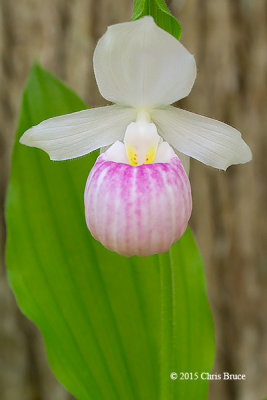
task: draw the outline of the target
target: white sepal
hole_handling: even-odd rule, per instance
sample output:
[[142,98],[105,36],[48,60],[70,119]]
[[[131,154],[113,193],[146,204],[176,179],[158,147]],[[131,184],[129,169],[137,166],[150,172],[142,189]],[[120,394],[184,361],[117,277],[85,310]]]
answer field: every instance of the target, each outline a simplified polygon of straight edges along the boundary
[[136,107],[151,107],[170,104],[188,95],[193,85],[196,75],[196,66],[194,58],[177,39],[156,25],[152,17],[146,16],[136,21],[118,24],[109,27],[106,33],[102,36],[97,45],[94,54],[94,70],[99,90],[103,97],[115,103],[129,105]]

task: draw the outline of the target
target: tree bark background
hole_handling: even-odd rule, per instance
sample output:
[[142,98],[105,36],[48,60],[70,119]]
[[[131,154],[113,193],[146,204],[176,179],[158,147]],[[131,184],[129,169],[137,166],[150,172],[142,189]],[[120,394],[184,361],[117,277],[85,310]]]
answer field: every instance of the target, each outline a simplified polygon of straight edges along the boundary
[[[246,373],[247,379],[243,382],[214,381],[210,385],[210,400],[260,400],[267,395],[266,377],[267,373],[267,298],[266,293],[267,273],[267,209],[266,205],[267,149],[266,129],[267,123],[267,0],[173,0],[167,4],[183,26],[182,43],[195,55],[198,67],[197,81],[189,97],[181,102],[182,107],[198,113],[222,120],[240,129],[253,152],[253,162],[246,165],[230,167],[225,174],[192,160],[191,175],[194,207],[191,223],[205,261],[208,291],[216,328],[217,354],[214,372]],[[0,400],[68,400],[72,398],[56,380],[50,371],[39,332],[19,311],[6,281],[4,266],[4,249],[5,231],[3,213],[5,191],[7,183],[11,150],[23,86],[33,60],[37,57],[43,65],[74,88],[90,106],[106,104],[97,90],[92,68],[92,55],[97,40],[105,31],[107,25],[131,19],[132,1],[123,0],[0,0],[0,202],[1,234],[0,319]]]

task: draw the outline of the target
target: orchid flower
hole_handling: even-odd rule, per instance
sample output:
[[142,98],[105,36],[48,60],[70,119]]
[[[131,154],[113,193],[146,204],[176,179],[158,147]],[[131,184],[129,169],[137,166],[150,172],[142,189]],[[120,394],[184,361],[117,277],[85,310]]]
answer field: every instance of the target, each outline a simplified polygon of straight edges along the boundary
[[135,21],[110,26],[98,42],[93,57],[94,71],[99,90],[103,97],[116,104],[103,107],[89,109],[49,119],[26,131],[19,141],[23,144],[39,148],[47,152],[52,160],[65,160],[81,156],[100,148],[105,150],[98,158],[89,175],[84,193],[86,223],[94,237],[109,249],[125,256],[139,255],[146,256],[167,251],[183,234],[190,218],[192,206],[191,191],[188,176],[190,156],[210,166],[224,170],[231,164],[245,163],[251,159],[251,151],[237,130],[221,122],[174,107],[170,104],[187,96],[190,92],[196,77],[196,66],[194,58],[177,39],[157,26],[152,17],[147,16]]

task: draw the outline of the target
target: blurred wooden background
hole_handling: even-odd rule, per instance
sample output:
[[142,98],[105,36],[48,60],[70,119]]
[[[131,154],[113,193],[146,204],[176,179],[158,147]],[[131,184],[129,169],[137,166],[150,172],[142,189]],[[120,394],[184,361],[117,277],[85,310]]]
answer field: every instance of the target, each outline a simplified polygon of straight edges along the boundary
[[[267,100],[266,96],[267,78],[267,0],[173,0],[168,3],[173,13],[181,21],[183,28],[182,42],[196,57],[198,68],[197,81],[190,96],[181,102],[183,107],[192,111],[228,122],[242,131],[245,139],[252,149],[254,158],[250,164],[231,167],[226,173],[214,170],[195,161],[192,162],[191,174],[194,208],[191,223],[205,260],[209,296],[216,324],[217,354],[214,372],[247,373],[246,382],[212,382],[210,386],[210,400],[260,400],[267,395],[266,377],[267,373],[267,298],[266,294],[267,268],[267,198],[266,194],[267,160]],[[97,40],[104,32],[107,25],[129,20],[133,1],[121,0],[0,0],[0,146],[1,260],[0,300],[0,400],[67,400],[71,398],[52,375],[47,363],[41,338],[36,328],[22,316],[16,305],[5,278],[3,250],[5,236],[3,216],[4,196],[8,178],[11,147],[18,114],[21,94],[25,79],[35,57],[39,58],[41,64],[63,79],[81,95],[90,106],[106,104],[98,93],[92,70],[92,55]]]

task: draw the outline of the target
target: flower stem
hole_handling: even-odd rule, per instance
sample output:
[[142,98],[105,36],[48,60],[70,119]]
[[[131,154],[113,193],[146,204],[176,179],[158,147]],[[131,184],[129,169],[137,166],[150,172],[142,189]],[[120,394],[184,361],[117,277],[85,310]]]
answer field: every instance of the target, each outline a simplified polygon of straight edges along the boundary
[[173,268],[169,252],[159,256],[161,287],[161,338],[160,361],[160,400],[171,400],[173,397],[170,375],[173,367],[173,351],[174,329],[173,312],[174,314],[174,298],[173,275]]

